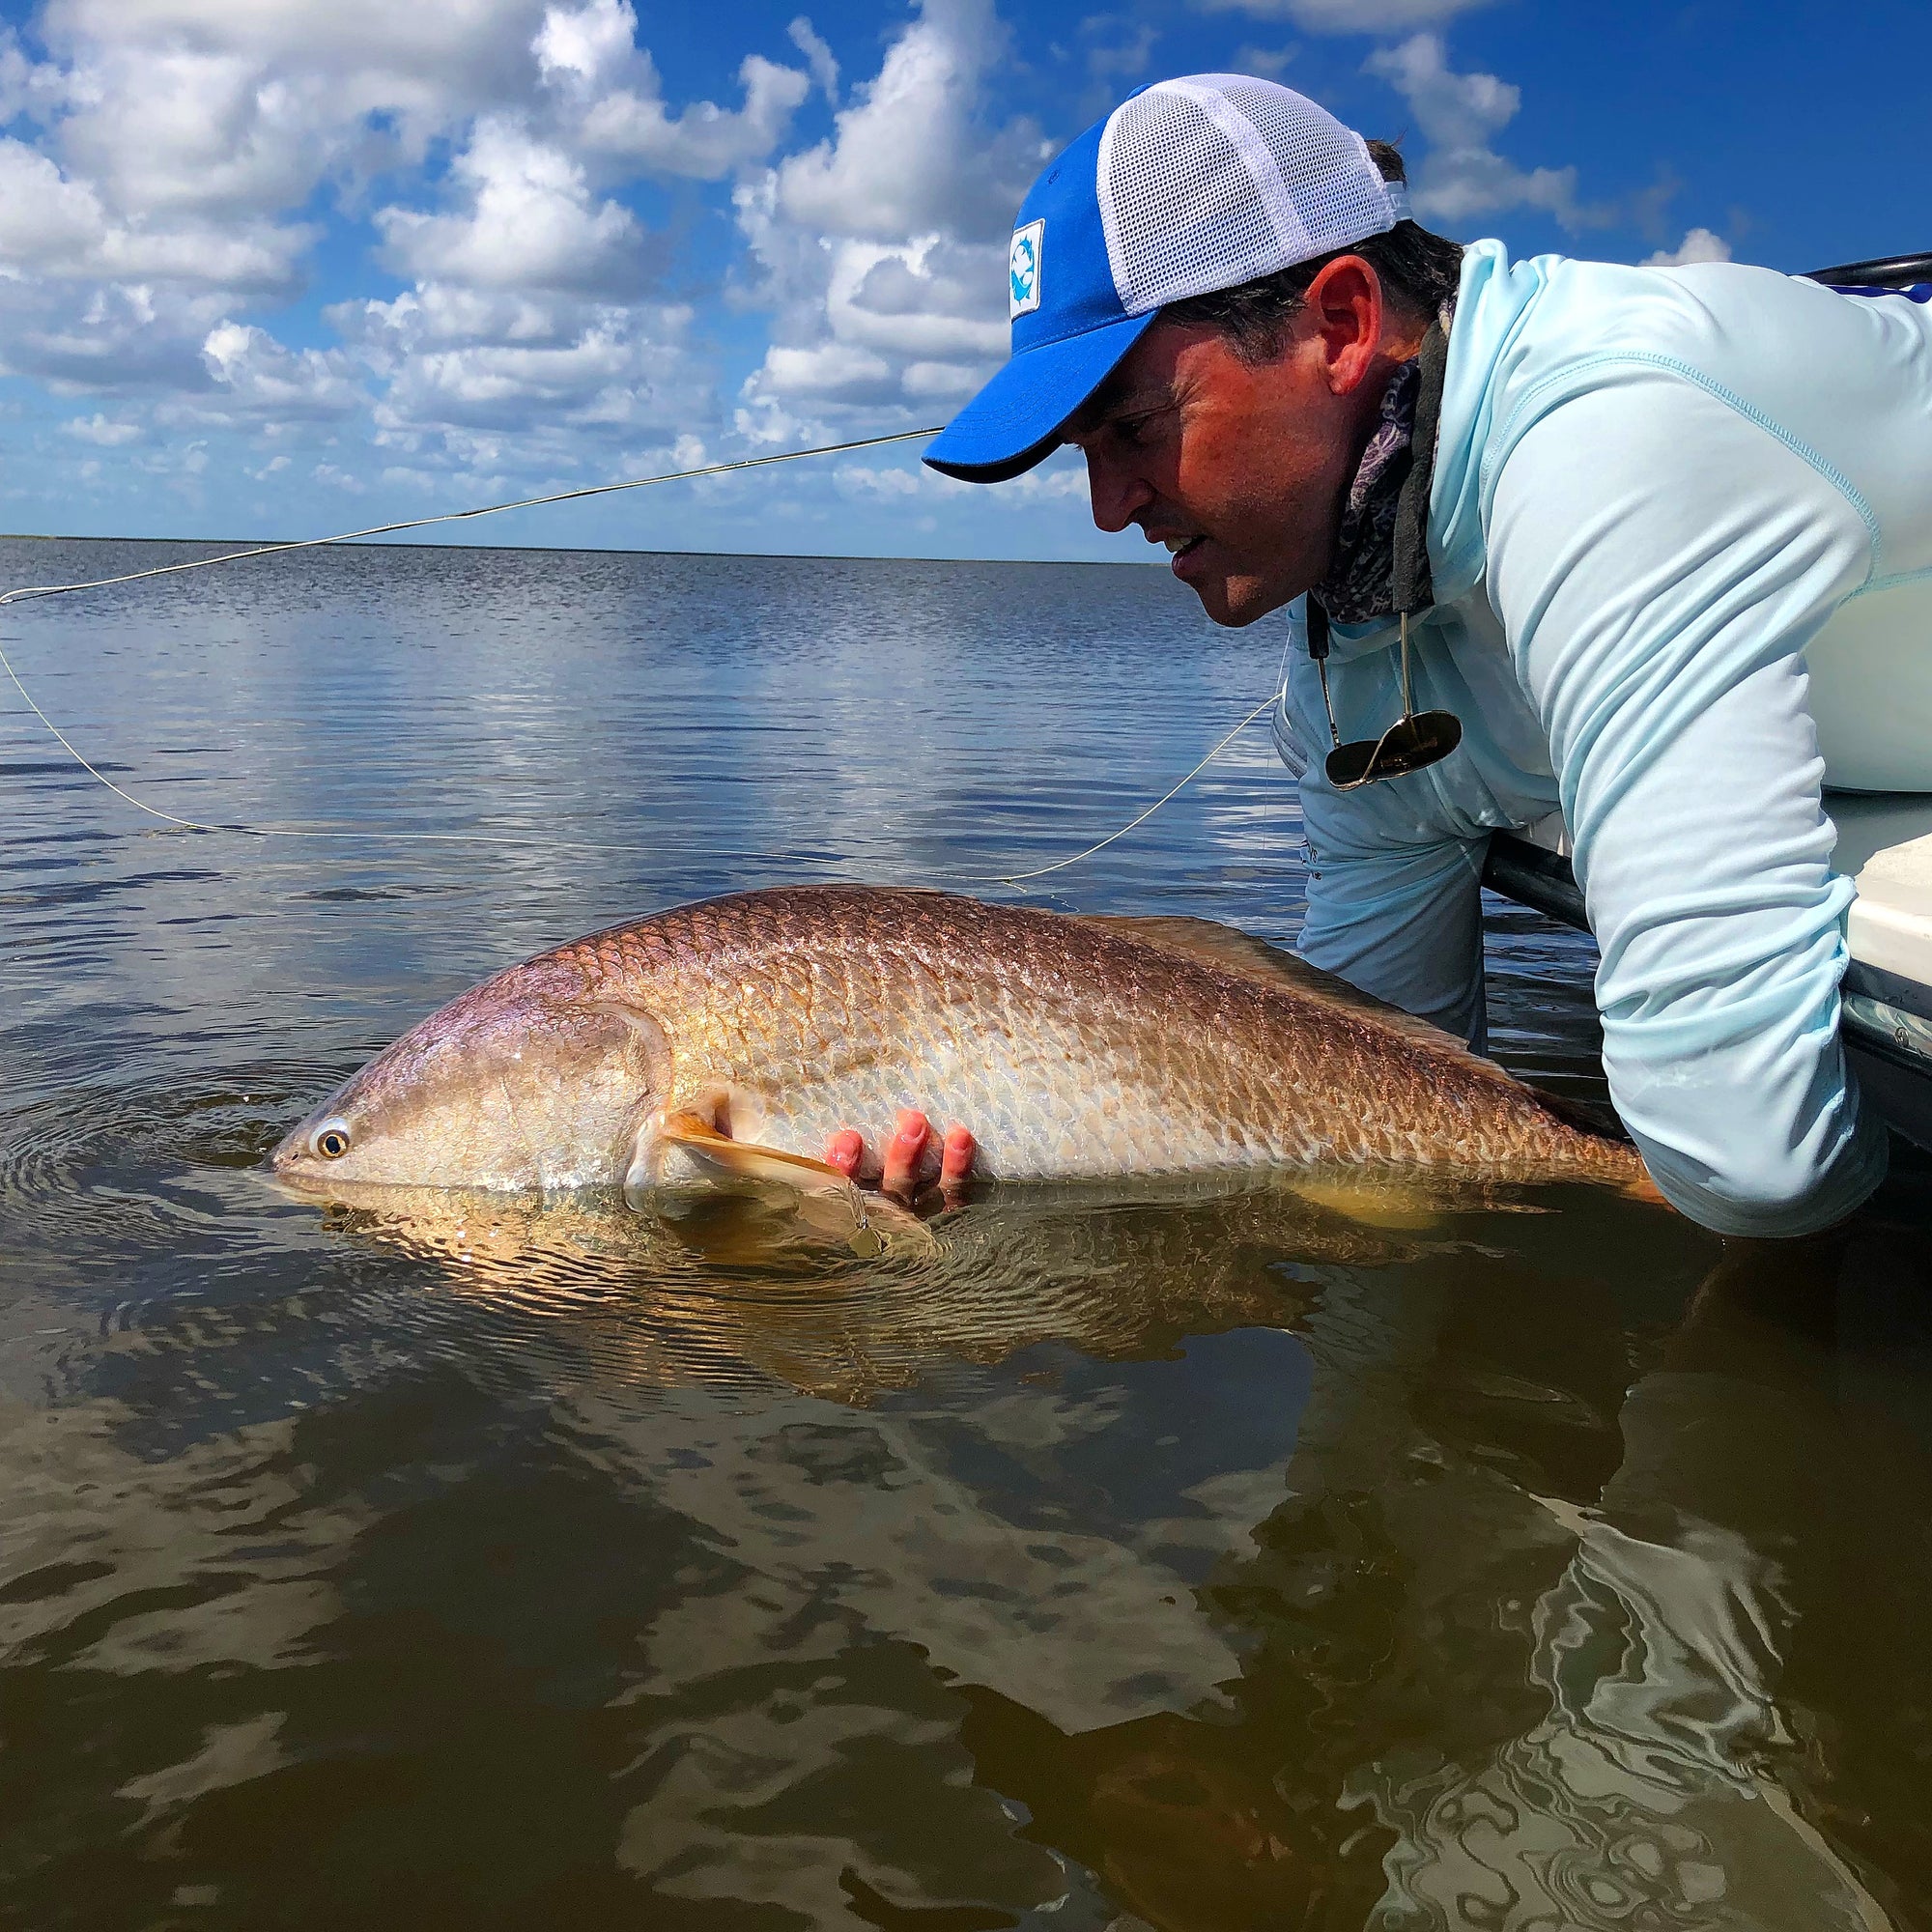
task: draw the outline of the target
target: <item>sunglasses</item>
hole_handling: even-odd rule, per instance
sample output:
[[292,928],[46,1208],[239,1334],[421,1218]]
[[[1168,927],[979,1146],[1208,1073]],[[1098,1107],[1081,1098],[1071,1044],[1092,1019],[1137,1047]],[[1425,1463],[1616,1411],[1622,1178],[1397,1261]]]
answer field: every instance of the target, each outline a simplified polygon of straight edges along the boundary
[[1421,770],[1448,756],[1460,743],[1463,728],[1454,713],[1441,709],[1415,714],[1411,687],[1407,611],[1400,613],[1400,636],[1403,716],[1378,738],[1342,742],[1330,696],[1327,670],[1330,643],[1330,622],[1324,608],[1311,596],[1307,602],[1307,635],[1310,656],[1317,666],[1334,749],[1324,758],[1324,774],[1335,790],[1350,790]]

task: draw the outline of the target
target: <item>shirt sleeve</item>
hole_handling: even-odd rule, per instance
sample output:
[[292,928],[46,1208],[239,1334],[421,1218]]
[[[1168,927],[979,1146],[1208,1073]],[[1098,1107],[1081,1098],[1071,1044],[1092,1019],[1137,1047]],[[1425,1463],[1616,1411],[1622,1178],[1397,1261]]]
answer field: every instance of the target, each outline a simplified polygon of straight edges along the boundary
[[1863,1110],[1839,1042],[1838,1003],[1851,883],[1830,869],[1834,834],[1821,803],[1823,766],[1807,700],[1804,646],[1831,611],[1869,577],[1874,542],[1866,511],[1843,481],[1723,396],[1674,371],[1636,369],[1612,374],[1546,413],[1511,447],[1495,478],[1488,521],[1490,587],[1518,672],[1548,732],[1601,965],[1596,979],[1610,1093],[1661,1189],[1686,1214],[1726,1235],[1790,1236],[1828,1225],[1855,1208],[1884,1177],[1883,1123]]

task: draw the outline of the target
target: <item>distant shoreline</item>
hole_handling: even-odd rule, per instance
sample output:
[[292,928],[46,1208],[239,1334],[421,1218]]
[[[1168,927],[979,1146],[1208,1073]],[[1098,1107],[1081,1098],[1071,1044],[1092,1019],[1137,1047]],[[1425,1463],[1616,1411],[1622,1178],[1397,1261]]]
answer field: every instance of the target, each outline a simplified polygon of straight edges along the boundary
[[1138,560],[1048,559],[738,551],[650,550],[610,546],[503,545],[481,543],[429,543],[399,540],[331,542],[322,539],[105,536],[71,533],[0,532],[0,542],[98,543],[217,546],[247,550],[300,543],[314,550],[406,549],[509,554],[706,557],[801,562],[952,563],[1009,568],[1167,569],[1166,554]]

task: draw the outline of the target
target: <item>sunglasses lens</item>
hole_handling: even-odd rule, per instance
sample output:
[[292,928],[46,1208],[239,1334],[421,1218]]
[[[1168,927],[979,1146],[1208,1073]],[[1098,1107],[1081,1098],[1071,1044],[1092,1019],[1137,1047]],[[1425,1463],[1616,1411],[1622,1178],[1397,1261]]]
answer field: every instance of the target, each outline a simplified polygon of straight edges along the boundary
[[1379,740],[1357,740],[1339,745],[1327,754],[1324,760],[1324,772],[1331,786],[1338,790],[1350,789],[1369,781],[1369,769],[1379,747]]
[[1462,724],[1454,714],[1444,711],[1428,711],[1399,722],[1381,738],[1372,774],[1377,777],[1400,776],[1431,765],[1449,755],[1461,742]]
[[1462,724],[1453,713],[1437,710],[1404,718],[1389,727],[1378,740],[1350,741],[1336,748],[1324,760],[1324,771],[1332,787],[1348,790],[1377,781],[1402,776],[1431,766],[1450,754],[1462,741]]

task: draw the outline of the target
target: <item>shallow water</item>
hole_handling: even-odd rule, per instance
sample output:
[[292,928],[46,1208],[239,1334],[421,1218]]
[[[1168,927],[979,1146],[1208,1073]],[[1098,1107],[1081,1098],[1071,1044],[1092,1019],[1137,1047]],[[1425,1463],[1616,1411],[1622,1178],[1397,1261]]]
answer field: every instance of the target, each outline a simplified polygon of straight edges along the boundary
[[[590,927],[684,898],[792,877],[931,882],[1048,863],[1122,823],[1269,688],[1274,639],[1214,632],[1156,570],[364,550],[256,565],[7,612],[6,644],[44,707],[107,774],[164,810],[200,820],[327,824],[353,837],[263,840],[164,830],[99,789],[0,693],[0,1921],[12,1926],[623,1925],[767,1928],[1822,1927],[1932,1923],[1930,1194],[1910,1161],[1846,1241],[1756,1259],[1643,1209],[1571,1193],[1395,1231],[1228,1200],[1009,1193],[970,1208],[939,1259],[862,1264],[787,1246],[743,1204],[662,1225],[562,1211],[452,1237],[427,1209],[406,1230],[283,1201],[252,1170],[287,1124],[379,1044],[489,968]],[[1037,895],[1067,908],[1197,913],[1292,938],[1301,896],[1292,796],[1259,729],[1149,826]],[[1516,1068],[1596,1096],[1586,947],[1526,914],[1495,908],[1494,1039]],[[0,583],[100,575],[185,547],[4,543]]]

